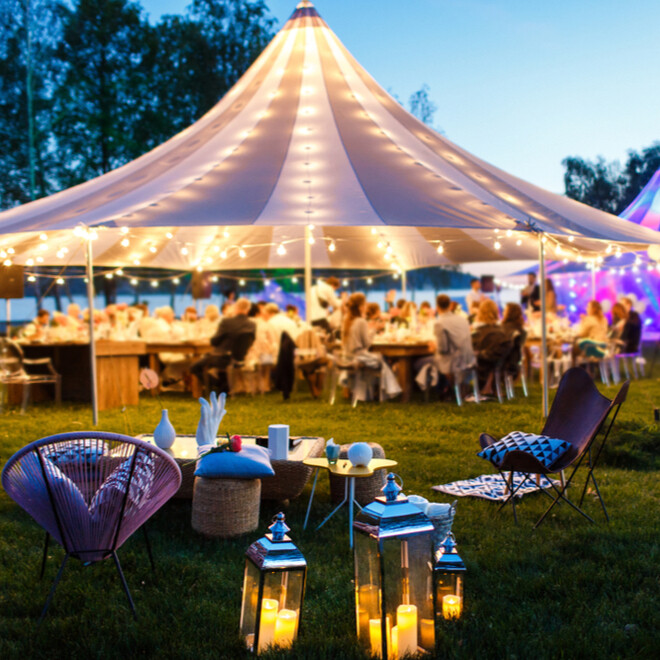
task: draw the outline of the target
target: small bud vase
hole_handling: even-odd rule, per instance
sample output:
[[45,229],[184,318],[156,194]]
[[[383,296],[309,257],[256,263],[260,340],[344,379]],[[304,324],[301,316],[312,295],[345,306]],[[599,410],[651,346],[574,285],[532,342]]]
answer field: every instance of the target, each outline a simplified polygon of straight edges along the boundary
[[155,444],[162,449],[170,449],[176,438],[176,432],[168,417],[168,410],[163,408],[161,419],[153,434]]

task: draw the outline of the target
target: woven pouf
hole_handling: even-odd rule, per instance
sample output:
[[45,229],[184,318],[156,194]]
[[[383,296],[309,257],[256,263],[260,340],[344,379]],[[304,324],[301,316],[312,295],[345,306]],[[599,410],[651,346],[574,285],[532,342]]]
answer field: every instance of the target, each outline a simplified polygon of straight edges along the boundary
[[207,536],[225,538],[237,536],[256,530],[259,522],[261,479],[233,479],[196,477],[194,483],[191,524],[194,530]]
[[[375,470],[373,475],[369,477],[361,477],[355,479],[355,499],[361,506],[365,506],[382,494],[381,490],[385,484],[386,480],[386,469]],[[330,474],[330,482],[331,498],[332,502],[337,503],[341,502],[344,497],[346,481],[346,477],[340,477]],[[373,458],[386,458],[385,452],[381,445],[370,442],[369,445],[372,449],[373,453]],[[339,460],[347,460],[349,444],[342,444],[341,448]]]

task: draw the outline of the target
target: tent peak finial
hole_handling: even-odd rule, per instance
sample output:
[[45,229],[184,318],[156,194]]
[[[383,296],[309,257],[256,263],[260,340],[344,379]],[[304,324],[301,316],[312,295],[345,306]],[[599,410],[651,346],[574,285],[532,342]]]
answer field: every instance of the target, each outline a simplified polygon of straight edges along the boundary
[[309,0],[302,0],[297,4],[296,9],[299,9],[313,7],[313,3]]

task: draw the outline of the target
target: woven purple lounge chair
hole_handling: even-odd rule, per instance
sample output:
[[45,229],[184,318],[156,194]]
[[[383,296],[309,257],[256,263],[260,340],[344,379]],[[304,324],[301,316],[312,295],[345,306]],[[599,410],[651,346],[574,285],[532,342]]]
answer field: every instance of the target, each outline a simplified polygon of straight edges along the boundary
[[[86,566],[112,556],[134,617],[137,613],[117,555],[118,548],[178,491],[181,481],[181,472],[175,461],[163,451],[148,443],[123,435],[99,432],[75,432],[46,437],[27,445],[10,458],[2,472],[2,485],[11,498],[33,517],[47,532],[41,569],[41,578],[44,573],[50,536],[64,547],[65,555],[42,611],[40,621],[44,618],[69,557],[77,558]],[[152,569],[154,565],[146,531],[143,527]]]
[[[591,376],[583,368],[575,367],[565,372],[561,380],[549,414],[541,434],[547,437],[567,441],[569,449],[546,468],[532,453],[520,450],[508,451],[501,462],[495,466],[503,473],[508,471],[511,479],[507,482],[509,495],[500,508],[511,502],[516,523],[515,494],[526,481],[536,475],[561,474],[561,487],[557,488],[550,479],[550,485],[554,492],[554,497],[544,489],[541,490],[553,500],[549,507],[535,524],[535,528],[540,525],[557,503],[563,501],[593,523],[593,519],[581,509],[589,482],[593,483],[607,522],[609,517],[594,474],[594,469],[621,407],[626,398],[630,382],[626,381],[612,401],[599,392]],[[577,505],[565,495],[579,467],[585,459],[588,470],[580,499]],[[497,441],[489,434],[482,434],[479,441],[483,450]],[[525,477],[517,487],[513,487],[513,474],[522,473]],[[572,470],[567,480],[564,473],[570,466]],[[613,411],[609,425],[605,424]],[[601,440],[596,442],[602,429]]]

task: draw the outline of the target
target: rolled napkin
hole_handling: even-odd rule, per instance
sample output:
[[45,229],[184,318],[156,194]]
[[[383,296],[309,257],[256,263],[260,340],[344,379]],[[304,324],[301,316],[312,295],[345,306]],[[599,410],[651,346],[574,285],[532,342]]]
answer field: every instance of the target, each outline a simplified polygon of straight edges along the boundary
[[226,399],[226,394],[222,392],[218,398],[216,393],[212,392],[208,401],[202,398],[199,399],[201,408],[200,417],[196,432],[196,439],[198,446],[215,444],[219,426],[226,413],[225,405]]
[[437,551],[451,530],[456,510],[457,500],[451,504],[441,503],[429,503],[426,513],[433,524],[435,529],[433,536],[434,549]]
[[428,515],[428,507],[432,506],[427,499],[421,496],[412,494],[414,495],[408,495],[408,501],[412,504],[419,508],[422,512]]

